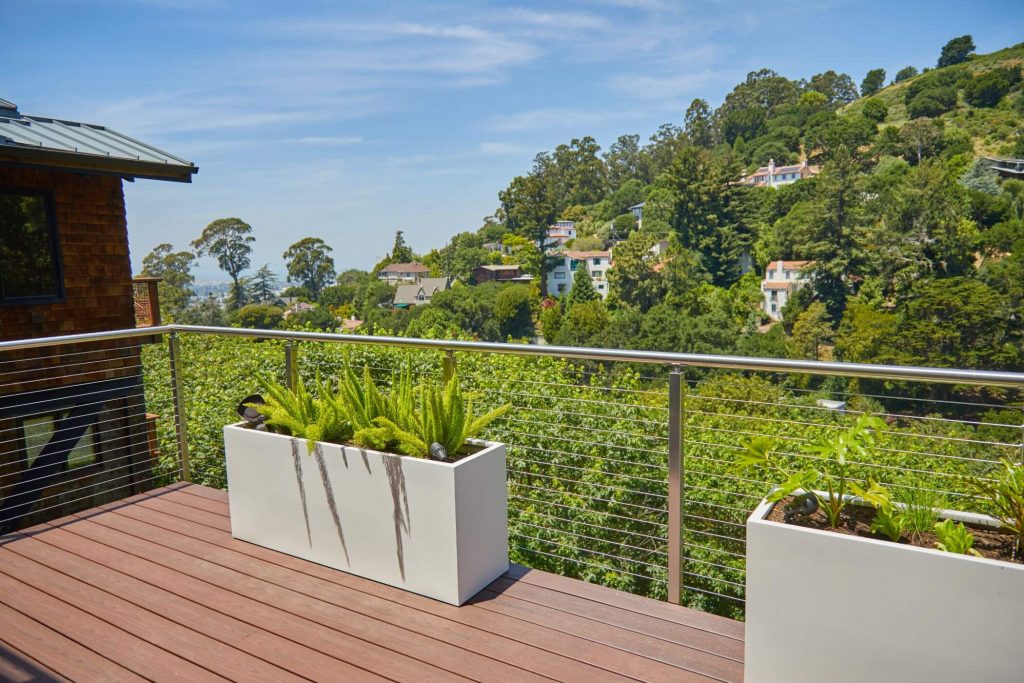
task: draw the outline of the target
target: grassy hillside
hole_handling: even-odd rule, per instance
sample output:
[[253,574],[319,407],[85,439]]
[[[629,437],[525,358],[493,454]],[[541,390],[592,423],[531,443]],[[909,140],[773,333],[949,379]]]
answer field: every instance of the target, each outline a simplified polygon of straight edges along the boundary
[[[964,130],[974,139],[976,155],[1011,155],[1017,136],[1024,132],[1024,85],[1018,83],[997,107],[989,108],[972,107],[964,101],[963,90],[959,92],[955,108],[939,117],[948,124]],[[940,69],[933,69],[897,84],[887,86],[873,96],[883,102],[888,107],[888,117],[881,125],[892,125],[901,126],[909,119],[905,99],[908,90],[914,82],[940,72],[947,72],[959,77],[967,75],[976,76],[997,68],[1013,67],[1020,68],[1024,65],[1024,43],[991,53],[973,56],[969,61]],[[843,112],[859,112],[868,98],[861,98],[843,108]]]

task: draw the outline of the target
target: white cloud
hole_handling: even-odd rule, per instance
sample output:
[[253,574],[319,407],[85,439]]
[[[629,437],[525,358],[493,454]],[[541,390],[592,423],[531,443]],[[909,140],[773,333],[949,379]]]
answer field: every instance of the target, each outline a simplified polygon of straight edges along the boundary
[[329,146],[345,146],[358,144],[363,142],[363,138],[359,136],[309,136],[285,140],[284,142],[306,145]]
[[493,116],[487,123],[487,127],[494,130],[509,132],[540,131],[576,127],[584,127],[607,120],[608,113],[552,107]]
[[504,156],[518,156],[537,152],[526,146],[507,142],[493,141],[495,142],[483,142],[478,145],[478,152],[483,155]]
[[690,95],[696,96],[702,86],[706,85],[715,78],[716,73],[708,69],[694,72],[660,76],[637,74],[625,74],[612,77],[608,82],[609,87],[620,94],[637,99],[652,100],[668,100]]

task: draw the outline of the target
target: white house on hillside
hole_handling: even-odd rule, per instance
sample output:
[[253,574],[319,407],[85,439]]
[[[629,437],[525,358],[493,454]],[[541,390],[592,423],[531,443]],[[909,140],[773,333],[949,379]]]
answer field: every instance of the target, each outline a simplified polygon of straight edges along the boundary
[[548,294],[555,297],[560,297],[570,291],[576,273],[581,268],[585,268],[590,274],[595,289],[602,298],[606,298],[608,293],[607,271],[612,267],[612,251],[589,251],[585,252],[567,251],[550,255],[557,264],[548,272],[547,288]]
[[820,172],[820,167],[809,165],[806,161],[794,165],[776,166],[772,158],[767,166],[760,167],[752,173],[740,179],[736,184],[749,186],[770,187],[777,187],[790,184],[816,175]]
[[567,242],[576,238],[577,234],[574,221],[558,221],[548,228],[546,238],[546,243],[549,248],[564,246]]
[[381,269],[378,273],[378,279],[385,280],[390,284],[401,282],[416,282],[429,275],[430,269],[422,264],[413,262],[414,263],[392,263]]
[[762,281],[761,286],[763,297],[762,309],[774,320],[782,320],[781,312],[790,296],[807,284],[808,279],[802,271],[813,261],[789,261],[777,260],[768,264],[765,277]]

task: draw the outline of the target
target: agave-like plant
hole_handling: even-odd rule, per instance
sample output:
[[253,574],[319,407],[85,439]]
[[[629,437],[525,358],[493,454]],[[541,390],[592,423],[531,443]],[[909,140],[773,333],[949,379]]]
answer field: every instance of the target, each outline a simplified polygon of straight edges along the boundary
[[254,408],[267,417],[266,422],[268,427],[280,433],[305,439],[311,452],[316,441],[341,442],[352,438],[353,426],[343,403],[338,399],[329,382],[321,380],[319,376],[315,379],[315,393],[308,392],[300,377],[294,391],[265,378],[258,379],[264,392],[265,404],[252,404]]
[[385,395],[374,384],[367,367],[361,385],[350,370],[346,376],[348,386],[343,389],[350,411],[354,409],[359,414],[352,419],[355,426],[353,441],[358,445],[377,450],[392,450],[401,454],[419,457],[428,457],[431,444],[439,443],[448,454],[454,455],[462,449],[468,440],[477,436],[492,422],[507,411],[508,406],[501,406],[481,415],[475,415],[472,403],[464,398],[457,377],[453,376],[443,385],[429,381],[413,387],[411,370],[407,368],[395,378],[390,392]]

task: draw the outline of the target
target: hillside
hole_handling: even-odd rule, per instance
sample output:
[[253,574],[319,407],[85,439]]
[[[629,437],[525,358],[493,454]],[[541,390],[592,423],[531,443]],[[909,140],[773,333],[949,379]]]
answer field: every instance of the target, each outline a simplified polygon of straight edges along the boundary
[[[988,155],[1005,156],[1013,154],[1017,136],[1024,130],[1024,88],[1019,82],[996,107],[973,107],[965,101],[963,87],[958,87],[955,108],[936,117],[948,125],[966,131],[974,142],[974,151],[978,156]],[[1014,68],[1020,69],[1024,64],[1024,43],[991,53],[975,55],[966,62],[942,68],[932,69],[903,81],[889,85],[870,97],[857,99],[839,110],[840,114],[862,113],[865,102],[870,99],[880,100],[888,108],[888,116],[880,126],[890,125],[901,126],[910,119],[906,99],[909,89],[924,79],[932,79],[939,75],[948,75],[955,81],[961,82],[964,76],[975,77],[995,69]]]

